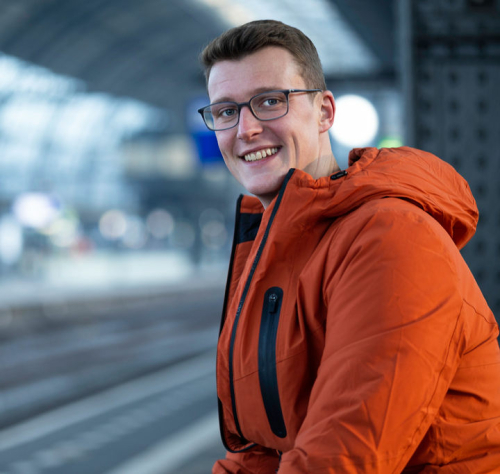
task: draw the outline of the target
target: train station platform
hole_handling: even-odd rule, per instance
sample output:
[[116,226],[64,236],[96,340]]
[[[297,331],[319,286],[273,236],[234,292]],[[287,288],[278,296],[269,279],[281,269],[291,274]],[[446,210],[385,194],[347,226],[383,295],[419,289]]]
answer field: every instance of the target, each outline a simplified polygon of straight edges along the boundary
[[193,299],[215,291],[223,293],[227,270],[227,262],[221,261],[205,262],[195,266],[185,255],[172,253],[148,252],[146,253],[102,253],[90,256],[74,258],[59,258],[47,259],[39,275],[31,278],[8,278],[0,279],[0,328],[7,326],[26,318],[31,319],[40,315],[47,316],[64,313],[75,313],[95,306],[124,304],[128,301],[135,301],[167,296],[174,297],[190,294]]
[[176,472],[199,474],[209,471],[215,459],[225,456],[218,428],[215,380],[215,351],[226,276],[226,264],[217,262],[194,265],[180,255],[148,254],[99,255],[83,260],[60,260],[49,262],[40,278],[0,280],[0,345],[2,387],[0,391],[0,472],[11,474],[19,472],[92,472],[106,474],[165,474]]

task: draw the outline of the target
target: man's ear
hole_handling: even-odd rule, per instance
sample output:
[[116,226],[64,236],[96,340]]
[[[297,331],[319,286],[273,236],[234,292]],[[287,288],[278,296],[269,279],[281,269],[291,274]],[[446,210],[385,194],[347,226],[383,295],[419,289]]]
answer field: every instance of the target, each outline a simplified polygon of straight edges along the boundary
[[332,92],[327,90],[327,91],[322,92],[321,104],[320,115],[320,131],[321,133],[329,130],[332,126],[334,122],[335,112],[336,108],[335,106],[335,102]]

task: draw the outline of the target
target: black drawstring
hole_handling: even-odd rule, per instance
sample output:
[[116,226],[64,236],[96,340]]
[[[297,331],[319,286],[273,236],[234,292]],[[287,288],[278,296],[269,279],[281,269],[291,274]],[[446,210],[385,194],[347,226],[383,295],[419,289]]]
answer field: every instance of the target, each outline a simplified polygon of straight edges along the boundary
[[278,450],[275,451],[278,453],[279,457],[279,462],[278,469],[276,469],[275,473],[278,473],[280,463],[281,463],[282,452]]

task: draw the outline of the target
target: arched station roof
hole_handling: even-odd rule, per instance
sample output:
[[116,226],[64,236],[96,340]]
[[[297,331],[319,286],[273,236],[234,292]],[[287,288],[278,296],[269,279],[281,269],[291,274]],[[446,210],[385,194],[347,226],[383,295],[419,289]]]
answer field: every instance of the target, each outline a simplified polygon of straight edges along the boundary
[[[84,80],[89,91],[106,92],[119,97],[129,97],[163,108],[174,108],[195,90],[204,91],[203,79],[196,59],[202,47],[230,25],[228,11],[237,7],[242,18],[241,10],[247,8],[248,15],[257,12],[258,17],[280,17],[293,22],[307,21],[304,11],[310,18],[310,30],[319,29],[323,40],[327,38],[337,65],[335,72],[345,75],[364,73],[385,72],[393,70],[392,17],[392,0],[380,0],[376,5],[365,0],[275,0],[271,2],[255,0],[245,2],[233,0],[44,0],[1,0],[0,5],[0,52],[43,66],[56,73]],[[322,4],[330,5],[338,13],[328,18],[321,12]],[[361,45],[357,50],[351,49],[357,40]],[[364,60],[370,67],[359,67]],[[323,60],[331,54],[323,53]]]

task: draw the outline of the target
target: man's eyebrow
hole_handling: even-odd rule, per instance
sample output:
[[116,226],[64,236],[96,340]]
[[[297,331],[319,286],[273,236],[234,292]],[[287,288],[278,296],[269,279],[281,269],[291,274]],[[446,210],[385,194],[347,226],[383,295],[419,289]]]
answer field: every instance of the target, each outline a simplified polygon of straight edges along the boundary
[[[277,86],[275,87],[271,86],[268,86],[264,87],[260,87],[253,90],[248,98],[248,100],[258,94],[265,92],[277,90],[285,90]],[[210,103],[229,102],[237,102],[235,99],[229,96],[224,96],[222,97],[217,99]]]

